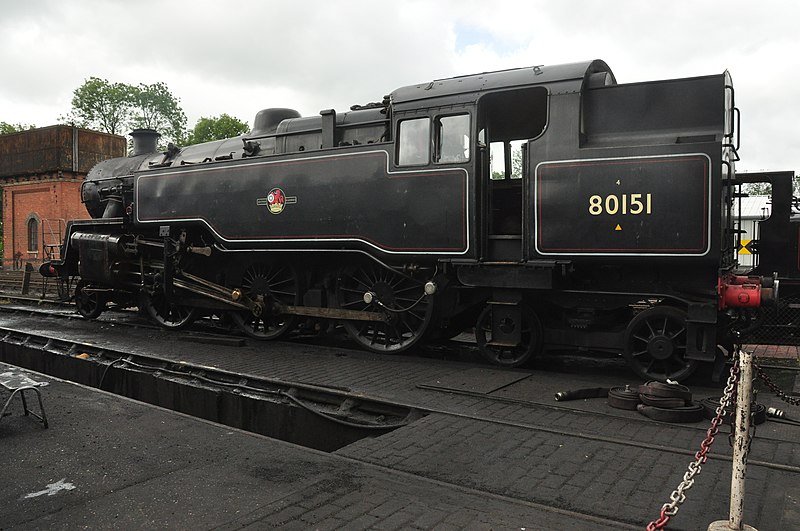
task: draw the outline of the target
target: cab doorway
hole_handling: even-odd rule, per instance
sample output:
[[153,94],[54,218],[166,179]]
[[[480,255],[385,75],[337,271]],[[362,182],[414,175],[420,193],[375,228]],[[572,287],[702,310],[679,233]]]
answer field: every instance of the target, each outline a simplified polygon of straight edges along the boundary
[[480,176],[483,192],[483,233],[484,248],[482,253],[484,260],[502,262],[521,261],[523,257],[524,191],[529,181],[529,171],[527,157],[527,143],[543,133],[547,118],[547,90],[540,87],[486,94],[479,101],[479,146],[484,155],[481,160]]

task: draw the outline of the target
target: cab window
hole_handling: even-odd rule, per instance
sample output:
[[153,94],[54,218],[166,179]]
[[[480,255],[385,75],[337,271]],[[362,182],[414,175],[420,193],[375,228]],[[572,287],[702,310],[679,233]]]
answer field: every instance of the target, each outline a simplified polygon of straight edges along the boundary
[[462,163],[469,160],[470,152],[470,121],[468,113],[459,115],[439,117],[436,121],[435,136],[436,153],[435,162],[446,163]]
[[399,127],[397,160],[397,164],[401,166],[412,165],[421,165],[429,163],[430,153],[430,118],[426,117],[423,118],[411,119],[400,122]]

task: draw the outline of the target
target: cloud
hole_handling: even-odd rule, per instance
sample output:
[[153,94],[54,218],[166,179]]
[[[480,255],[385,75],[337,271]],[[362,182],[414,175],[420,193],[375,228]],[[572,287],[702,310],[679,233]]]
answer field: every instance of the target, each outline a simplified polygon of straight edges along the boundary
[[69,110],[72,91],[90,76],[129,83],[164,81],[180,100],[191,125],[200,117],[229,113],[249,122],[261,107],[295,107],[305,116],[326,108],[347,109],[350,105],[375,101],[398,87],[435,79],[512,67],[571,62],[600,58],[608,62],[620,82],[715,74],[730,68],[737,88],[737,102],[742,109],[743,168],[793,169],[800,163],[800,148],[791,141],[792,129],[800,117],[795,101],[792,76],[800,66],[800,34],[794,26],[800,7],[790,0],[761,4],[737,0],[720,3],[709,0],[675,0],[667,5],[635,0],[618,0],[612,3],[583,0],[556,2],[540,0],[451,0],[380,3],[364,1],[240,2],[216,0],[128,1],[116,0],[30,0],[5,4],[0,22],[0,68],[4,74],[0,90],[0,121],[50,125]]

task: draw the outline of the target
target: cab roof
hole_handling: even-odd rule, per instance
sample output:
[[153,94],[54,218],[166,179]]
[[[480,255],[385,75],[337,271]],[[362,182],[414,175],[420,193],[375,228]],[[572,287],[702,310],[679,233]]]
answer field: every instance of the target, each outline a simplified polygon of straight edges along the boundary
[[430,99],[443,98],[454,96],[474,94],[476,99],[482,93],[491,91],[516,87],[567,83],[572,82],[572,89],[577,91],[581,89],[585,80],[594,73],[607,73],[607,83],[616,84],[615,78],[608,65],[602,60],[589,61],[549,66],[545,65],[496,71],[437,80],[399,88],[390,94],[392,104],[399,105]]

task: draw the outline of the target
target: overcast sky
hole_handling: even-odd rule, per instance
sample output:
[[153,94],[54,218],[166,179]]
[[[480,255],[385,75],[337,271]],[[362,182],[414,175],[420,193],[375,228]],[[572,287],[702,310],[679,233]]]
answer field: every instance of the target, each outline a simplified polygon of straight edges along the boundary
[[513,67],[566,63],[598,58],[607,61],[620,83],[731,72],[742,117],[740,170],[800,170],[800,86],[800,3],[795,0],[765,1],[649,0],[452,0],[387,2],[319,0],[291,1],[157,0],[0,0],[0,121],[47,126],[69,111],[72,92],[90,75],[128,84],[164,82],[180,101],[191,128],[199,117],[227,113],[251,124],[256,111],[268,107],[291,107],[308,116],[330,107],[343,112],[352,105],[376,101],[398,87],[435,79]]

